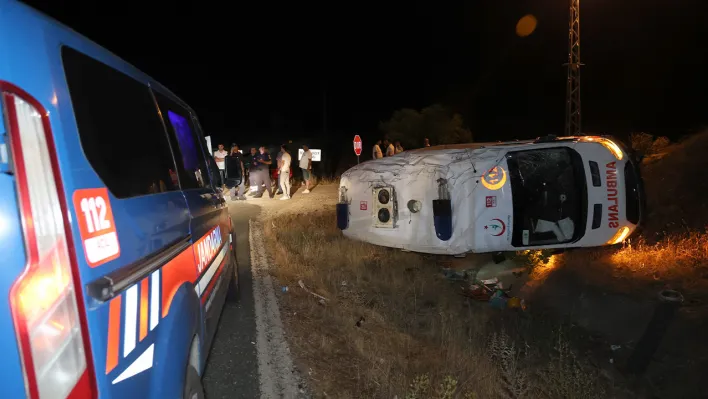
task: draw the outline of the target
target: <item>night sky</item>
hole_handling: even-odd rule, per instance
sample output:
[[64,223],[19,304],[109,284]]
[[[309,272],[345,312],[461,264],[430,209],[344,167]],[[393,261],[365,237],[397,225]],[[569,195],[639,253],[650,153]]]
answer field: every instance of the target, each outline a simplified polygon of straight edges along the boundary
[[[394,110],[405,107],[419,108],[439,102],[462,114],[477,140],[524,138],[563,133],[567,50],[568,2],[564,0],[472,0],[464,1],[292,2],[200,2],[151,1],[149,7],[137,2],[85,2],[27,1],[36,7],[74,28],[165,84],[196,110],[205,129],[219,141],[243,141],[286,135],[321,135],[323,130],[323,92],[327,93],[327,131],[330,138],[350,143],[353,133],[363,134],[366,149],[378,132],[378,122],[388,118]],[[708,119],[708,0],[581,0],[581,37],[583,124],[584,132],[622,134],[639,130],[676,137],[705,125]],[[539,19],[535,32],[524,39],[515,35],[515,22],[528,13]]]

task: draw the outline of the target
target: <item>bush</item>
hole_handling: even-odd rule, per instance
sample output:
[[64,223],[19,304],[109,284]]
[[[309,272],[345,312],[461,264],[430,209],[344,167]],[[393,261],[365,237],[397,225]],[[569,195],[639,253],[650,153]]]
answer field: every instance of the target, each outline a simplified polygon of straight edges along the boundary
[[635,151],[641,154],[648,155],[651,149],[654,140],[652,135],[642,132],[637,133],[631,133],[630,138],[631,144],[631,148]]
[[661,152],[667,148],[671,141],[667,137],[663,136],[654,139],[654,135],[642,132],[638,133],[631,133],[630,138],[632,149],[642,155],[653,155]]
[[650,153],[652,154],[656,154],[661,152],[666,149],[669,145],[670,144],[670,140],[666,137],[665,136],[661,136],[656,139],[652,144],[650,149]]

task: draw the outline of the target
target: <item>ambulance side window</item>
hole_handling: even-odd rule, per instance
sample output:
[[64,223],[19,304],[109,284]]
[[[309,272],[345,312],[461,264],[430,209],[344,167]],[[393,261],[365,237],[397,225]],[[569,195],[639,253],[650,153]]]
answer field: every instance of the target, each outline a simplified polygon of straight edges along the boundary
[[62,49],[62,59],[81,144],[87,160],[111,193],[118,198],[127,198],[179,189],[176,179],[175,164],[166,135],[150,92],[147,86],[120,72],[65,45]]

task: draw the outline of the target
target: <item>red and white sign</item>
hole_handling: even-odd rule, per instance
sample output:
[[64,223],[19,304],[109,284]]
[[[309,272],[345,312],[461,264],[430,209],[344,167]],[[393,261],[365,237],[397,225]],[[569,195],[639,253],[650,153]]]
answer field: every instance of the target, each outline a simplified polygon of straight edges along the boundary
[[95,188],[93,189],[83,189],[75,191],[73,195],[73,204],[77,215],[80,233],[87,262],[92,268],[118,258],[120,254],[120,248],[107,188]]
[[486,206],[487,208],[492,207],[496,207],[497,205],[497,197],[495,196],[486,196]]
[[367,210],[368,208],[368,206],[367,201],[360,201],[360,210]]
[[357,156],[361,156],[363,146],[362,141],[359,135],[355,135],[354,138],[353,143],[354,151]]

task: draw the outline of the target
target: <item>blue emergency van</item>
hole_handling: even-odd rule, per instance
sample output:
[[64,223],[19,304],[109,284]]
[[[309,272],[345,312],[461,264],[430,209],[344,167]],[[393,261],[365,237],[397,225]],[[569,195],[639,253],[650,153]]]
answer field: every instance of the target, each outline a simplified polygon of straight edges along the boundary
[[218,171],[212,157],[207,154],[203,131],[192,109],[163,86],[108,51],[26,5],[13,0],[0,0],[0,171],[0,292],[8,301],[0,301],[0,380],[3,398],[203,398],[201,376],[224,302],[238,289],[235,241],[231,219],[218,183]]

